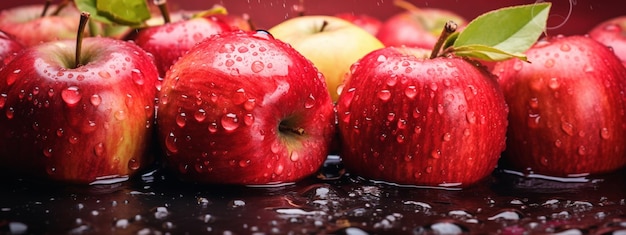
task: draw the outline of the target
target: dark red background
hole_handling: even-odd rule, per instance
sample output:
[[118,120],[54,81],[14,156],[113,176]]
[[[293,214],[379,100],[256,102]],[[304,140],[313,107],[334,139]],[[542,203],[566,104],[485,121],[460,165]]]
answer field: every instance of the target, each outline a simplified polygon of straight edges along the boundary
[[[615,0],[552,0],[553,7],[549,21],[549,34],[583,34],[596,24],[607,19],[620,15],[626,15],[626,10],[621,3]],[[297,4],[300,0],[227,0],[217,1],[211,0],[207,1],[189,0],[169,0],[169,5],[173,8],[192,10],[197,9],[207,9],[217,3],[226,6],[229,12],[239,14],[246,13],[250,15],[258,28],[268,28],[286,19],[296,15],[292,7]],[[379,18],[383,20],[395,13],[403,11],[393,5],[393,0],[304,0],[305,14],[332,14],[342,12],[350,12],[358,14],[365,13]],[[502,7],[539,2],[531,0],[408,0],[419,7],[431,7],[442,8],[454,11],[469,19],[473,18],[484,12]],[[45,0],[23,0],[21,1],[0,1],[0,10],[24,4],[43,3]],[[571,9],[570,18],[566,17]],[[557,28],[553,27],[563,24]]]

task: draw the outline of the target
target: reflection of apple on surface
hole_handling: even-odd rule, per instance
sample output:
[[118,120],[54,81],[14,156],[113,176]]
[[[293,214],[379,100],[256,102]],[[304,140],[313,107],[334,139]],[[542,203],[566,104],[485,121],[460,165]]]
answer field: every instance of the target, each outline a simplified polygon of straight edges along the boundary
[[585,36],[557,36],[540,41],[526,52],[531,63],[525,63],[518,60],[512,60],[496,64],[493,71],[498,76],[510,109],[509,118],[510,123],[507,140],[507,149],[502,156],[514,169],[555,176],[567,176],[572,174],[603,173],[617,169],[626,165],[625,149],[626,135],[624,126],[626,122],[624,89],[626,89],[626,70],[614,53],[605,46]]
[[75,8],[73,4],[69,4],[61,9],[56,15],[51,15],[55,13],[55,7],[51,7],[46,16],[41,16],[45,6],[41,3],[36,5],[27,5],[6,9],[0,11],[0,30],[14,36],[16,40],[25,46],[30,46],[45,42],[61,39],[75,39],[78,28],[78,21],[80,17],[79,11]]
[[198,44],[174,64],[163,81],[158,110],[159,141],[165,153],[166,164],[184,180],[196,182],[222,184],[267,184],[293,182],[315,173],[327,157],[329,145],[334,132],[334,108],[322,76],[315,68],[312,63],[292,48],[263,31],[255,32],[233,31],[215,35]]
[[624,65],[626,65],[626,16],[622,16],[613,18],[606,21],[602,22],[589,31],[589,36],[594,39],[606,45],[611,47],[614,52],[621,60]]
[[301,16],[289,19],[271,28],[269,32],[276,38],[288,43],[313,63],[325,77],[328,88],[332,98],[336,100],[338,96],[337,91],[338,86],[343,80],[351,65],[366,54],[372,51],[383,47],[380,41],[363,29],[349,22],[333,16]]
[[66,40],[38,44],[24,50],[0,71],[0,114],[0,165],[4,170],[35,178],[47,178],[59,181],[86,184],[105,177],[128,177],[151,162],[145,155],[151,140],[154,118],[154,100],[156,96],[157,71],[150,56],[133,43],[102,37],[81,39],[82,43]]

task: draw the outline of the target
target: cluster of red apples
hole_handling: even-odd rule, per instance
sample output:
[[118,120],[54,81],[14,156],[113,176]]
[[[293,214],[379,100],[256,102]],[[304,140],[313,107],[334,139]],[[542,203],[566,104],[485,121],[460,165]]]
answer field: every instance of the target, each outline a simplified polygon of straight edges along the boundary
[[[437,186],[468,186],[486,177],[497,167],[554,176],[607,173],[626,166],[626,56],[626,18],[617,18],[590,29],[589,35],[545,35],[545,26],[550,4],[545,3],[505,8],[484,14],[471,21],[443,9],[407,7],[406,11],[383,21],[368,16],[351,14],[296,16],[266,30],[255,30],[249,18],[228,14],[220,7],[206,11],[169,13],[164,2],[137,22],[141,10],[129,15],[86,13],[84,8],[107,12],[97,6],[85,6],[85,0],[53,5],[33,5],[0,11],[0,106],[0,169],[23,176],[82,184],[110,178],[129,177],[158,162],[185,181],[221,184],[263,185],[295,182],[316,173],[330,153],[340,155],[348,173],[398,184]],[[493,18],[502,32],[484,35],[493,29]]]

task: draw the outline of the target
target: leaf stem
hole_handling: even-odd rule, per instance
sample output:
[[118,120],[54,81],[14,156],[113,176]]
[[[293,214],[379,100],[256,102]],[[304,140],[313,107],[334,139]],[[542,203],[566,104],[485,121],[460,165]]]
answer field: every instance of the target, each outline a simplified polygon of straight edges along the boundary
[[443,49],[441,48],[446,40],[451,34],[455,32],[458,26],[455,22],[451,21],[446,22],[446,23],[442,32],[433,48],[432,52],[429,59],[433,59],[439,56],[439,52]]
[[165,0],[154,0],[153,3],[157,6],[160,11],[164,21],[164,24],[167,24],[171,22],[171,20],[169,10],[167,6],[167,1]]
[[81,66],[81,58],[82,46],[82,42],[84,38],[84,33],[86,25],[90,17],[90,13],[86,12],[82,12],[80,18],[79,26],[77,34],[76,43],[75,57],[75,61],[74,68],[77,68]]

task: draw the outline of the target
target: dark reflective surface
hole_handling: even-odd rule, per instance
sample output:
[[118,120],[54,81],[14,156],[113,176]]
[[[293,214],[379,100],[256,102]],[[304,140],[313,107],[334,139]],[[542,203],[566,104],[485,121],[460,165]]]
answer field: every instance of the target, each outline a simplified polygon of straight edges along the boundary
[[5,179],[0,194],[0,234],[189,234],[207,233],[212,234],[445,234],[453,233],[526,234],[561,233],[566,234],[615,234],[626,233],[626,172],[622,171],[607,175],[575,178],[568,183],[535,177],[528,178],[498,170],[490,177],[476,185],[462,190],[403,187],[368,181],[349,175],[339,176],[342,168],[337,159],[330,159],[317,177],[312,177],[296,184],[268,187],[207,186],[179,182],[165,172],[153,171],[125,182],[84,187],[42,184],[23,180]]

